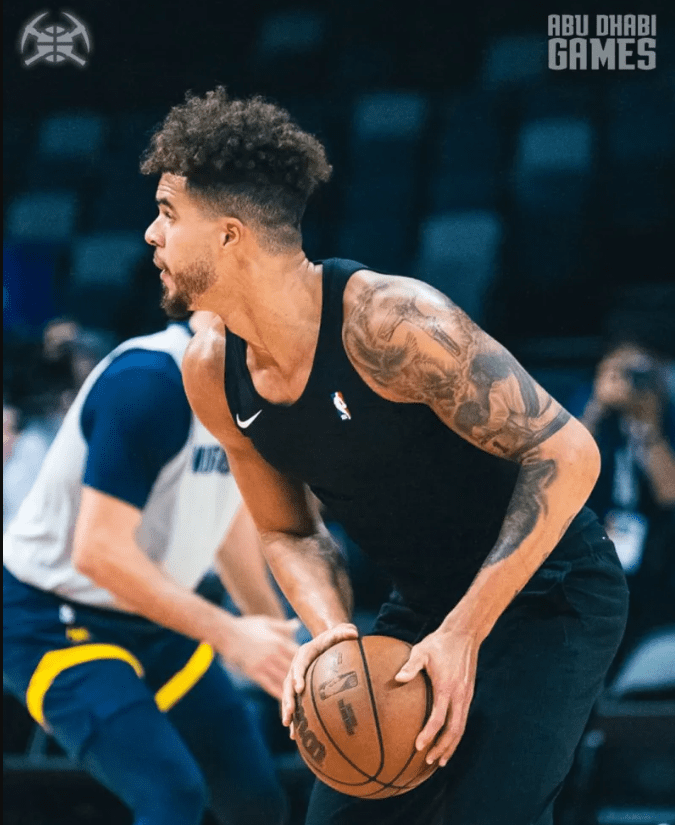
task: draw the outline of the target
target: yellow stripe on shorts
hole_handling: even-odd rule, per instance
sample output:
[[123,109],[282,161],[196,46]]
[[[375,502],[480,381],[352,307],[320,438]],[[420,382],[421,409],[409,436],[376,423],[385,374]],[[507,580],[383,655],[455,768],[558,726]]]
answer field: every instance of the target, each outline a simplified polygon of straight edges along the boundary
[[155,695],[155,700],[158,707],[162,712],[168,711],[199,681],[209,668],[214,658],[214,651],[208,643],[200,643],[184,667],[175,674]]
[[104,644],[80,644],[79,646],[51,651],[43,656],[33,674],[27,689],[26,700],[27,709],[32,717],[41,725],[45,725],[43,709],[44,697],[58,675],[65,670],[80,664],[96,660],[115,659],[126,662],[133,667],[138,677],[142,678],[144,674],[143,668],[139,660],[128,651],[118,645]]

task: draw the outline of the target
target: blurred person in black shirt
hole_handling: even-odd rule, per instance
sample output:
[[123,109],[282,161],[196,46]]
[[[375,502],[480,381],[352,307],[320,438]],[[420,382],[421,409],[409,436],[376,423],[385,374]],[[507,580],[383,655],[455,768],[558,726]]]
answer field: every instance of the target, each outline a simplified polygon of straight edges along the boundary
[[[615,340],[597,366],[592,392],[581,419],[595,437],[602,454],[602,471],[589,502],[604,522],[606,530],[613,540],[629,578],[632,600],[630,627],[635,634],[672,619],[675,599],[675,405],[673,395],[674,363],[640,341],[639,336],[627,331],[622,339]],[[628,633],[628,643],[634,634]]]

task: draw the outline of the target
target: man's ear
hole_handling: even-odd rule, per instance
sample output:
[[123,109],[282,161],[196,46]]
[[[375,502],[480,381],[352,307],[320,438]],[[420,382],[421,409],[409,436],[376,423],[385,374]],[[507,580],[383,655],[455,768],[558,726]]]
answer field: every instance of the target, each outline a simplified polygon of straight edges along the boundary
[[237,218],[228,218],[223,223],[220,238],[221,246],[237,244],[241,241],[244,229],[243,224]]

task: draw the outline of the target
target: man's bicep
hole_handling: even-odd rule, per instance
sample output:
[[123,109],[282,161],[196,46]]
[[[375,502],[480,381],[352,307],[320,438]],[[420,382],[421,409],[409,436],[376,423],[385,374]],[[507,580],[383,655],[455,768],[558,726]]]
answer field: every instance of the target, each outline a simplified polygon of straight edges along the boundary
[[101,552],[102,548],[117,552],[119,548],[123,548],[135,542],[135,535],[142,516],[140,509],[120,499],[88,486],[83,485],[73,543],[74,561],[81,561]]
[[448,398],[440,397],[433,400],[429,405],[449,427],[475,445],[493,454],[516,461],[522,461],[526,455],[560,430],[571,419],[569,413],[535,381],[511,353],[475,326],[472,346],[461,353],[455,392]]
[[376,284],[364,292],[361,313],[353,312],[345,331],[345,345],[356,367],[368,382],[385,397],[404,403],[423,403],[429,406],[449,428],[485,451],[514,460],[521,460],[525,454],[563,427],[571,416],[527,373],[512,354],[478,327],[465,313],[445,296],[427,285],[408,279],[397,279],[390,288],[385,281],[378,291]]

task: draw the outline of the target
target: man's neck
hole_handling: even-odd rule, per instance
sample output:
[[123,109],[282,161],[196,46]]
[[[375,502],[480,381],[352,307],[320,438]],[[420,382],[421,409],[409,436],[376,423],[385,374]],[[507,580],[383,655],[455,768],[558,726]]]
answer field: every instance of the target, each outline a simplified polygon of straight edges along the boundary
[[235,290],[228,296],[223,296],[221,317],[227,327],[248,343],[250,357],[255,367],[277,371],[285,377],[291,376],[313,358],[320,324],[322,300],[322,266],[313,265],[301,251],[291,256],[260,256],[246,261],[236,280]]

